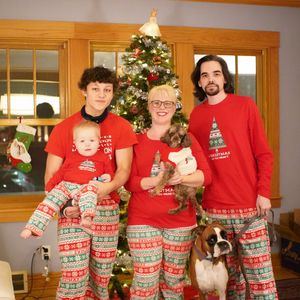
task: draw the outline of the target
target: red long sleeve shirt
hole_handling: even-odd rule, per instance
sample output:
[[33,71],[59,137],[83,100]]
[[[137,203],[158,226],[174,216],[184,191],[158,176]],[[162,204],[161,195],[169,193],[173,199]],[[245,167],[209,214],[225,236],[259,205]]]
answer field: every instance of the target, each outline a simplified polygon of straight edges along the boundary
[[82,156],[76,151],[71,154],[64,162],[62,166],[48,182],[46,185],[46,191],[49,191],[53,188],[59,183],[64,180],[69,182],[81,184],[87,184],[91,180],[96,177],[98,177],[105,173],[110,175],[113,179],[113,175],[111,163],[108,157],[99,151],[94,155],[90,157]]
[[[169,152],[174,152],[174,149],[169,147],[164,143],[159,140],[150,140],[146,134],[138,134],[138,144],[134,146],[134,154],[132,168],[130,178],[125,187],[133,193],[129,201],[128,212],[128,225],[148,225],[163,228],[187,227],[196,224],[196,212],[190,203],[188,208],[175,215],[168,214],[169,209],[177,207],[178,204],[174,196],[174,190],[172,186],[166,186],[159,195],[152,197],[148,191],[141,188],[141,180],[145,177],[149,177],[151,172],[157,151],[162,154],[162,161],[166,161]],[[209,184],[211,179],[210,169],[200,146],[196,140],[192,135],[192,143],[191,150],[197,161],[197,168],[203,172],[205,181],[204,185]]]
[[189,130],[196,138],[202,147],[212,171],[212,184],[205,189],[203,197],[203,208],[252,208],[256,206],[257,194],[270,198],[270,186],[273,158],[272,153],[268,145],[261,118],[254,100],[249,97],[239,96],[230,93],[223,101],[215,105],[209,105],[206,99],[202,104],[194,108],[191,114],[189,124]]

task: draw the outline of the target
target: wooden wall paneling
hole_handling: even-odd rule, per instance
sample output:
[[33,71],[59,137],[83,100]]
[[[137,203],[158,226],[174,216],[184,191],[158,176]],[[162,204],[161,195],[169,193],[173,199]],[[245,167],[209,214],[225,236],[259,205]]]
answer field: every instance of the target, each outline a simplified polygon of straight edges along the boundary
[[25,195],[19,194],[21,195],[8,195],[0,197],[0,222],[20,222],[26,220],[28,220],[32,213],[34,208],[36,208],[39,203],[43,200],[44,196],[43,194],[37,195]]
[[194,107],[193,86],[192,82],[190,78],[192,72],[194,68],[194,48],[192,44],[177,43],[175,46],[175,70],[178,77],[178,83],[182,93],[183,112],[188,118],[191,112]]
[[59,39],[74,38],[74,29],[75,23],[73,22],[42,21],[22,20],[1,20],[0,29],[0,38],[22,38],[43,40],[48,39]]
[[272,147],[274,158],[273,170],[272,185],[272,193],[273,206],[280,207],[280,201],[281,197],[280,190],[280,164],[279,160],[280,154],[280,125],[279,116],[280,112],[279,103],[279,93],[280,89],[279,78],[279,48],[269,48],[268,51],[269,62],[268,66],[269,80],[267,87],[269,93],[268,102],[267,113],[268,117],[267,120],[268,136],[269,142]]
[[84,103],[84,98],[81,92],[78,87],[78,82],[85,68],[89,67],[90,61],[89,41],[85,39],[71,39],[69,45],[69,53],[70,59],[69,68],[70,88],[69,109],[67,113],[69,115],[79,111]]

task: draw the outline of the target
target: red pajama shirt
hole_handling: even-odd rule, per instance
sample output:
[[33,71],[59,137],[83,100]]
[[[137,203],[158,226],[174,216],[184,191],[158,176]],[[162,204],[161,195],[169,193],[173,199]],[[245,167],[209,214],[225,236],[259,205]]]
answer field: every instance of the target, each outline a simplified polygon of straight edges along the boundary
[[[245,219],[256,214],[256,203],[258,195],[270,198],[270,192],[273,157],[264,131],[263,124],[254,100],[248,97],[229,94],[224,100],[215,105],[209,105],[207,100],[195,107],[190,116],[189,130],[196,138],[202,147],[212,171],[212,184],[204,190],[202,205],[210,216],[223,222],[227,229],[229,239],[233,239],[234,235],[243,227]],[[243,260],[251,290],[251,297],[257,297],[261,299],[277,299],[277,295],[271,261],[269,240],[267,232],[265,219],[260,219],[252,224],[246,234],[242,235],[241,241],[243,248]],[[227,257],[229,269],[232,274],[229,283],[229,299],[237,299],[234,297],[242,297],[245,293],[245,282],[235,257],[229,254]]]
[[89,184],[89,181],[105,173],[110,175],[113,179],[112,167],[109,158],[105,156],[102,152],[98,151],[95,155],[87,157],[82,155],[75,151],[64,162],[62,166],[46,184],[46,191],[48,192],[45,198],[38,206],[30,218],[25,227],[31,231],[37,236],[41,236],[56,212],[58,214],[67,201],[73,199],[74,205],[79,206],[81,217],[87,216],[94,217],[97,204],[97,186]]
[[[97,208],[92,227],[93,235],[89,234],[82,229],[79,224],[79,218],[71,219],[60,217],[58,221],[58,240],[60,256],[62,268],[62,275],[57,292],[57,299],[65,300],[74,299],[79,300],[95,299],[108,300],[108,294],[107,288],[110,278],[113,264],[115,260],[118,238],[119,210],[117,201],[109,198],[98,201]],[[107,117],[99,126],[101,129],[101,140],[100,149],[110,160],[112,165],[113,171],[116,169],[115,152],[117,150],[128,148],[136,143],[136,137],[129,122],[122,118],[109,112]],[[71,147],[73,143],[73,127],[84,119],[79,112],[62,121],[53,130],[45,150],[49,153],[60,157],[64,159],[70,156],[72,152]]]
[[[176,214],[172,215],[168,213],[169,210],[178,206],[178,204],[175,198],[173,186],[167,186],[162,190],[160,194],[154,197],[150,195],[149,190],[143,190],[141,186],[141,180],[145,177],[154,176],[155,170],[157,176],[157,171],[156,152],[160,152],[162,161],[167,161],[170,153],[182,149],[172,149],[159,140],[152,140],[147,137],[147,134],[140,134],[138,137],[138,144],[134,146],[134,155],[132,169],[130,178],[125,187],[132,192],[128,208],[128,219],[127,236],[130,249],[134,262],[134,278],[130,291],[132,299],[144,299],[148,300],[161,299],[181,299],[183,296],[186,263],[190,250],[192,242],[192,236],[191,231],[196,225],[196,212],[190,203],[186,209]],[[211,179],[210,170],[200,146],[193,136],[191,148],[192,152],[197,161],[197,169],[202,171],[204,176],[204,185],[209,184]]]

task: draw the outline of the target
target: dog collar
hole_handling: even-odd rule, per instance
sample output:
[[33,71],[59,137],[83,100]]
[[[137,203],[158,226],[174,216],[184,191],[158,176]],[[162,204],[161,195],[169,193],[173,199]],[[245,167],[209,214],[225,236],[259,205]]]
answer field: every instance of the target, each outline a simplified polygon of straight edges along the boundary
[[200,260],[207,260],[212,262],[213,260],[213,258],[208,256],[203,255],[200,251],[196,246],[197,245],[193,244],[193,247],[197,255]]

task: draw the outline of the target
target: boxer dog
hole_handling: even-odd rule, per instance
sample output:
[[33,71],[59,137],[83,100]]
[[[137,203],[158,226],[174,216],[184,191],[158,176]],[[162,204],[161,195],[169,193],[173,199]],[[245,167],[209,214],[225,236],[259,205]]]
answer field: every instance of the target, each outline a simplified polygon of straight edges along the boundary
[[210,224],[198,226],[195,230],[196,237],[191,251],[190,262],[190,277],[192,286],[198,290],[199,294],[199,299],[203,300],[207,299],[207,293],[217,291],[219,295],[220,300],[226,300],[226,291],[228,279],[228,273],[226,268],[225,255],[233,250],[231,243],[227,240],[225,228],[218,222],[214,222]]

